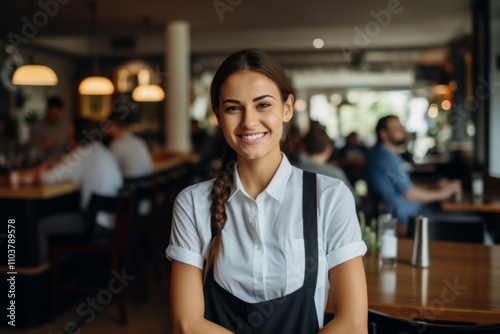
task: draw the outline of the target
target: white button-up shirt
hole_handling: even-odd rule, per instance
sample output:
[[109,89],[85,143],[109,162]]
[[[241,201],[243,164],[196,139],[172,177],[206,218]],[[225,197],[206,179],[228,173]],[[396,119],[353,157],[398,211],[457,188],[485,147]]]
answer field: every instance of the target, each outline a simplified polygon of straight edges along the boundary
[[[266,189],[254,199],[246,193],[235,167],[234,186],[226,206],[227,221],[222,232],[222,247],[215,274],[215,281],[225,289],[242,300],[252,303],[268,300],[290,294],[303,286],[306,264],[303,231],[302,206],[302,170],[292,167],[284,154],[282,162]],[[337,265],[358,256],[364,255],[367,248],[362,240],[353,197],[346,185],[340,180],[317,174],[317,201],[319,264],[315,300],[319,323],[322,328],[324,310],[326,306],[328,289],[328,270]],[[213,179],[189,187],[180,192],[175,202],[170,243],[166,251],[167,258],[189,264],[202,269],[211,239],[210,212],[211,201],[209,197]]]
[[[116,196],[123,185],[122,175],[116,161],[108,149],[99,142],[93,142],[85,146],[79,146],[70,152],[57,164],[52,168],[46,171],[41,175],[41,179],[44,184],[52,184],[65,181],[72,181],[80,192],[80,206],[83,210],[87,208],[91,199],[92,194],[96,194],[106,196]],[[108,229],[112,229],[114,222],[114,214],[102,212],[98,212],[96,220],[99,225]]]

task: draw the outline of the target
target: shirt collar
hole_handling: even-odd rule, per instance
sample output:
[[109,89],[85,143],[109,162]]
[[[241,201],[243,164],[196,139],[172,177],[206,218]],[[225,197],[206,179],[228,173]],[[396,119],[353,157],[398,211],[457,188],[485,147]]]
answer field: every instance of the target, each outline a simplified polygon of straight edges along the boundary
[[[263,193],[266,193],[275,199],[281,202],[284,196],[287,184],[292,172],[292,168],[290,163],[285,154],[282,153],[282,159],[280,164],[277,170],[268,186],[264,189]],[[234,183],[232,191],[228,200],[229,202],[237,192],[241,192],[246,193],[240,179],[237,168],[237,163],[234,169]]]

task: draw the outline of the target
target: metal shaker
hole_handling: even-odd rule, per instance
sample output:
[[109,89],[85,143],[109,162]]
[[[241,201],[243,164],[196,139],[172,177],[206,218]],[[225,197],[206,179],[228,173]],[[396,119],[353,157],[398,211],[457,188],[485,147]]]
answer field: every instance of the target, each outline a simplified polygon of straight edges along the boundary
[[430,267],[430,255],[429,232],[429,225],[428,218],[424,216],[418,216],[416,219],[415,233],[414,238],[412,258],[411,263],[413,266],[426,267]]

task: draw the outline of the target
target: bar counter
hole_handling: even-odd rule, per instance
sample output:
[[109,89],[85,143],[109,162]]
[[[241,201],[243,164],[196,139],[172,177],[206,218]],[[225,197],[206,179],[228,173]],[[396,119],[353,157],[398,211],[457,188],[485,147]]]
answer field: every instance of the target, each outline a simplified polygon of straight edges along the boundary
[[60,196],[74,192],[76,189],[73,183],[69,182],[64,182],[57,184],[50,185],[34,184],[25,184],[13,185],[8,182],[5,177],[0,179],[0,200],[5,199],[18,199],[25,200],[48,199]]
[[[19,184],[14,185],[9,182],[8,177],[5,175],[0,177],[0,200],[5,199],[37,200],[54,198],[72,193],[76,191],[75,186],[70,182],[63,182],[55,184],[46,185],[38,183],[31,183],[19,182]],[[153,174],[160,174],[169,171],[170,169],[185,165],[196,164],[199,160],[199,156],[192,154],[159,153],[154,156],[153,161]]]

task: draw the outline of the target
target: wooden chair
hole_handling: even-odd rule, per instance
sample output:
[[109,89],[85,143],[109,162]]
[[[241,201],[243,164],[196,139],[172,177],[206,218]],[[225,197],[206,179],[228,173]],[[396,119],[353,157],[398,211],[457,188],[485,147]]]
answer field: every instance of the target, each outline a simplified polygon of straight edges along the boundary
[[368,310],[368,334],[399,334],[403,333],[410,334],[464,334],[468,333],[483,334],[496,334],[500,333],[500,323],[495,324],[479,325],[453,324],[438,324],[430,322],[419,321],[399,318],[373,310]]
[[[115,197],[104,196],[93,194],[88,207],[84,214],[87,224],[87,233],[81,238],[62,238],[52,246],[53,262],[52,289],[52,320],[56,320],[59,309],[59,299],[62,292],[69,291],[80,293],[97,293],[97,298],[101,292],[107,290],[106,295],[116,299],[119,310],[119,321],[123,326],[127,321],[122,289],[114,289],[110,292],[111,280],[116,280],[116,274],[120,275],[124,268],[126,273],[130,272],[133,267],[131,248],[133,243],[132,222],[134,204],[135,200],[133,194],[125,190]],[[66,262],[75,260],[76,255],[88,256],[95,255],[99,256],[98,260],[105,258],[111,263],[111,268],[106,268],[107,282],[90,283],[84,280],[73,283],[64,283],[61,276],[63,270],[63,266]],[[96,225],[96,216],[101,212],[114,214],[114,228],[109,235],[94,235],[94,229]],[[80,259],[80,263],[85,271],[81,271],[78,280],[85,276],[97,277],[96,266],[93,261],[90,266],[82,266],[86,262]]]
[[127,189],[134,192],[135,202],[132,219],[132,232],[136,237],[132,246],[134,257],[136,273],[138,277],[138,281],[141,286],[143,297],[147,297],[147,282],[145,270],[145,263],[151,262],[155,276],[159,277],[160,262],[157,250],[158,246],[158,241],[157,232],[154,225],[154,206],[156,187],[152,177],[133,183],[129,183]]
[[133,186],[146,182],[153,182],[155,177],[154,174],[149,174],[147,175],[142,176],[138,177],[125,177],[124,180],[124,188],[130,188],[128,187]]
[[[174,199],[178,191],[175,179],[165,175],[157,177],[155,184],[155,192],[152,210],[152,220],[151,229],[155,231],[154,238],[155,240],[151,244],[157,249],[152,249],[159,257],[158,262],[160,266],[159,268],[166,268],[163,266],[168,266],[168,262],[165,257],[165,251],[169,241]],[[155,272],[156,278],[160,278],[159,272]]]
[[152,210],[153,214],[152,227],[156,232],[154,236],[156,238],[155,243],[157,248],[157,252],[160,256],[160,266],[165,266],[168,270],[170,263],[165,257],[165,251],[170,239],[171,225],[174,204],[176,197],[181,190],[190,185],[193,176],[190,172],[189,168],[184,167],[171,170],[170,173],[164,173],[155,179],[156,188]]

